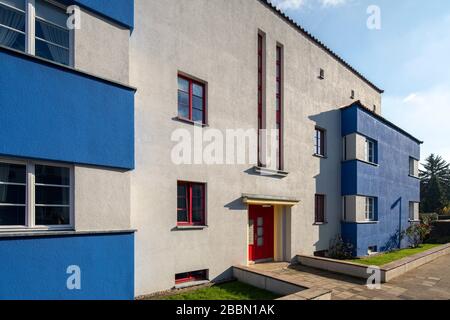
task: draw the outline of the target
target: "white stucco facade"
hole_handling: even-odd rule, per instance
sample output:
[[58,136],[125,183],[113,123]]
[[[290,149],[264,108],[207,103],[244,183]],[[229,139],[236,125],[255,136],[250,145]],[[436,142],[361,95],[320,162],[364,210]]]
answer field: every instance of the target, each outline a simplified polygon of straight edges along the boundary
[[[340,164],[342,157],[342,144],[339,107],[352,103],[351,90],[355,91],[356,99],[369,106],[375,105],[380,113],[381,95],[378,91],[281,17],[257,0],[201,0],[177,1],[135,0],[135,27],[130,40],[130,84],[138,89],[135,100],[136,168],[131,174],[131,226],[136,229],[136,267],[135,280],[136,296],[173,288],[175,274],[189,271],[208,269],[210,281],[229,277],[232,265],[248,263],[248,207],[242,203],[242,193],[294,198],[299,200],[298,204],[283,209],[290,235],[284,237],[284,248],[277,249],[277,259],[285,260],[297,254],[311,254],[328,248],[330,240],[339,233],[342,214],[342,201],[340,190]],[[284,170],[289,173],[285,178],[270,177],[251,174],[252,164],[238,165],[175,165],[171,160],[171,151],[176,143],[170,140],[172,133],[180,128],[193,132],[193,125],[173,120],[177,115],[177,77],[179,73],[186,74],[207,83],[207,104],[208,126],[202,130],[217,129],[223,132],[227,129],[257,129],[257,37],[259,31],[266,34],[266,127],[275,129],[275,63],[276,45],[281,44],[284,49],[284,115]],[[177,230],[177,184],[179,180],[205,183],[207,187],[207,227],[194,230]],[[313,157],[315,126],[327,129],[328,158]],[[326,224],[314,224],[314,197],[316,193],[326,195]],[[320,69],[325,70],[325,80],[318,79]]]

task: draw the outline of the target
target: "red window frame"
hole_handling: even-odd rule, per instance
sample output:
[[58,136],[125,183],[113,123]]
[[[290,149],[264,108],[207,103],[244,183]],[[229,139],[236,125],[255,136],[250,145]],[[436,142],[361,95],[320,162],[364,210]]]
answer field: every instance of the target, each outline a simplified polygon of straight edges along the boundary
[[283,49],[281,45],[277,45],[276,50],[276,125],[278,130],[278,161],[277,166],[278,170],[283,170],[283,125],[282,121],[283,109],[283,94],[282,90],[283,72]]
[[316,194],[315,197],[315,223],[324,223],[326,222],[325,217],[325,195]]
[[181,273],[175,275],[175,283],[178,284],[190,282],[206,280],[208,279],[208,271],[206,270],[199,270],[197,271],[196,271]]
[[[202,183],[197,183],[181,181],[178,181],[177,186],[177,226],[201,226],[205,225],[206,221],[206,185]],[[201,187],[201,221],[193,222],[193,190],[194,186]],[[178,211],[184,211],[187,210],[187,221],[178,221]],[[184,197],[187,208],[178,208],[178,199]],[[178,186],[186,186],[186,193],[183,197],[178,194]]]
[[[188,118],[185,117],[180,115],[180,106],[178,101],[178,118],[194,122],[199,122],[193,120],[193,97],[195,96],[193,92],[193,88],[194,84],[198,86],[202,87],[203,92],[202,103],[202,119],[201,123],[206,125],[206,114],[207,116],[206,107],[206,84],[183,75],[178,74],[178,79],[182,79],[186,81],[188,81],[189,85],[188,92],[187,92],[189,96],[189,111]],[[178,87],[178,92],[180,91],[185,92]]]
[[315,142],[315,155],[324,156],[326,155],[325,144],[326,134],[326,130],[316,127],[315,132],[315,138],[314,136]]
[[257,109],[258,117],[258,166],[263,168],[264,163],[261,152],[262,151],[261,144],[262,144],[261,137],[262,139],[261,132],[263,129],[263,105],[264,93],[263,89],[264,69],[264,60],[263,56],[264,44],[264,37],[262,34],[258,34],[258,78],[257,82],[258,86],[258,111]]

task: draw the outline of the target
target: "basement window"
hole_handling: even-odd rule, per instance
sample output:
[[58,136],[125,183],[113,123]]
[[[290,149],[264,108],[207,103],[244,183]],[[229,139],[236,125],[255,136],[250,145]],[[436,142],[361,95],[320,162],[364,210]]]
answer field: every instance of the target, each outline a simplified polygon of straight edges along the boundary
[[373,255],[378,253],[378,250],[377,246],[370,246],[368,249],[368,255]]
[[208,270],[201,270],[197,271],[187,272],[176,274],[175,277],[175,283],[178,284],[200,281],[207,281],[208,279]]

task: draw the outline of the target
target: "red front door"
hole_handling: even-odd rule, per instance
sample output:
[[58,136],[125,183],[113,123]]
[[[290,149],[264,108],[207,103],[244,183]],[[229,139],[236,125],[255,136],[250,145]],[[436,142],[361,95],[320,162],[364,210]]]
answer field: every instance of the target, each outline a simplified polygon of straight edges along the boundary
[[274,210],[273,206],[269,207],[257,206],[249,206],[249,260],[253,261],[273,259],[274,253]]

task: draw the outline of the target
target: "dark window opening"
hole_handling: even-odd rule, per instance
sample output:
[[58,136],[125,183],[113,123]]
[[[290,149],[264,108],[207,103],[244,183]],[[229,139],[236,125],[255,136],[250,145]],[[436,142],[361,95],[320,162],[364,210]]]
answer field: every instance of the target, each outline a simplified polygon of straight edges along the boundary
[[208,280],[208,271],[206,270],[200,270],[198,271],[188,272],[176,274],[175,277],[175,283],[178,284],[191,282],[198,281]]
[[315,222],[318,223],[325,223],[325,196],[323,195],[316,195],[315,198]]

